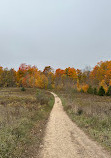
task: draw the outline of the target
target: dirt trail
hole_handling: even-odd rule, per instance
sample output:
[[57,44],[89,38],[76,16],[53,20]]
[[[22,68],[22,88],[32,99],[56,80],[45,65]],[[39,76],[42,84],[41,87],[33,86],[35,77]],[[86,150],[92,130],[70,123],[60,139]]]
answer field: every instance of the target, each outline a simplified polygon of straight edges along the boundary
[[59,97],[53,93],[52,94],[54,95],[55,99],[55,103],[51,113],[49,121],[47,125],[45,138],[44,139],[44,144],[40,154],[40,158],[111,158],[111,156],[110,156],[106,153],[105,152],[102,147],[101,147],[95,142],[89,139],[88,136],[86,136],[82,130],[77,127],[77,125],[72,122],[64,111],[62,105],[61,101]]

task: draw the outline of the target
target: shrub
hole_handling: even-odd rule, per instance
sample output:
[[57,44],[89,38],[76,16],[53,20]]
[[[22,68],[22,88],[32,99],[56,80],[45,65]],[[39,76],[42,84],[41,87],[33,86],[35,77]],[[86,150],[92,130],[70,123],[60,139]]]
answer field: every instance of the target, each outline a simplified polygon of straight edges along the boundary
[[27,90],[23,87],[21,87],[21,91],[25,91]]
[[106,94],[107,96],[111,96],[111,87],[110,85]]
[[100,96],[104,96],[105,95],[105,91],[102,85],[99,89],[98,94]]
[[79,108],[77,111],[77,115],[82,115],[83,113],[83,109]]
[[36,95],[37,103],[38,101],[41,105],[46,104],[47,106],[49,102],[49,98],[46,96],[45,92],[41,91],[42,90],[37,90],[37,97]]
[[87,93],[92,94],[94,93],[92,86],[89,86],[88,91],[87,89]]
[[94,94],[97,95],[97,88],[94,88]]

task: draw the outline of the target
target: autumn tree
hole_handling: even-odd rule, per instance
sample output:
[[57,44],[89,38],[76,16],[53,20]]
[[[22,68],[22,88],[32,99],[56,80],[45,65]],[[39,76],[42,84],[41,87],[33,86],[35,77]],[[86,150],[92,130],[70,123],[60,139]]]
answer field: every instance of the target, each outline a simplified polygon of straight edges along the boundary
[[52,67],[50,66],[46,66],[43,71],[43,74],[47,77],[48,81],[48,88],[52,88],[54,85],[54,71]]
[[108,90],[110,91],[111,81],[111,61],[106,61],[104,62],[102,61],[98,63],[97,64],[93,69],[92,71],[90,67],[87,67],[83,70],[73,68],[69,67],[65,69],[60,69],[60,68],[55,71],[53,69],[51,66],[46,66],[43,71],[37,70],[39,69],[35,66],[28,65],[24,64],[21,64],[18,70],[16,71],[13,69],[8,70],[7,68],[3,69],[4,68],[0,67],[0,86],[19,86],[28,87],[47,88],[55,88],[62,89],[64,88],[69,90],[69,88],[77,88],[78,91],[82,91],[86,92],[90,90],[90,87],[91,85],[93,89],[96,88],[95,91],[95,95],[99,88],[99,87],[103,87],[103,88],[107,94]]
[[0,66],[0,86],[2,86],[2,79],[3,67]]
[[5,68],[2,73],[1,76],[1,85],[7,87],[11,87],[16,86],[16,71],[13,69],[7,70],[9,69]]
[[81,82],[87,84],[91,84],[90,76],[91,68],[90,66],[86,66],[84,70],[83,68],[81,79]]
[[63,70],[59,68],[60,69],[56,69],[55,76],[55,86],[58,87],[63,87],[63,80],[65,72],[65,70]]
[[54,70],[53,69],[51,66],[46,66],[43,71],[43,72],[47,77],[49,73],[52,72],[52,74]]
[[83,82],[82,81],[82,70],[78,69],[76,70],[78,81],[79,79],[79,83]]
[[110,85],[111,75],[111,61],[106,61],[104,62],[102,61],[98,63],[97,64],[93,69],[91,72],[90,77],[90,78],[93,82],[93,84],[98,85],[103,79],[108,86]]

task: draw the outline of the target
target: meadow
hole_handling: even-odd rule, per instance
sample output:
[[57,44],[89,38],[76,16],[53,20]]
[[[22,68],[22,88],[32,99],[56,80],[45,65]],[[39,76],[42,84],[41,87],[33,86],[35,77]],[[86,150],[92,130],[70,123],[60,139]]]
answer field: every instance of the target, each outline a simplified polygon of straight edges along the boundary
[[73,90],[69,89],[71,90],[57,91],[56,91],[62,100],[64,108],[64,109],[67,113],[73,122],[74,121],[82,130],[83,128],[84,132],[88,134],[90,138],[97,141],[106,149],[110,152],[111,152],[111,97],[105,96],[101,96],[89,94],[81,92],[82,93],[75,91],[77,90]]
[[34,88],[28,88],[24,89],[18,88],[1,88],[0,91],[0,157],[3,158],[28,157],[33,157],[33,156],[38,154],[38,152],[44,133],[45,128],[49,115],[54,103],[54,98],[50,93],[43,90],[38,89]]

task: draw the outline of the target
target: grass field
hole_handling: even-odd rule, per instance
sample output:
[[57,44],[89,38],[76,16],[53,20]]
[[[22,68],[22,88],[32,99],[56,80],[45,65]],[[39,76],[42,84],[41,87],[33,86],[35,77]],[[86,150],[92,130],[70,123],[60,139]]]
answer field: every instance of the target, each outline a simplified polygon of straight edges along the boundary
[[111,97],[105,97],[107,96],[102,97],[94,95],[87,94],[83,93],[79,93],[73,90],[69,90],[71,91],[63,91],[57,92],[60,97],[62,100],[64,108],[67,113],[72,120],[81,128],[93,139],[97,141],[104,147],[109,151],[111,152]]
[[20,88],[1,88],[0,91],[0,158],[18,158],[33,157],[38,154],[38,150],[43,137],[45,126],[46,123],[54,103],[54,97],[49,93],[45,91],[30,88],[25,90],[27,91],[23,91],[22,92]]

